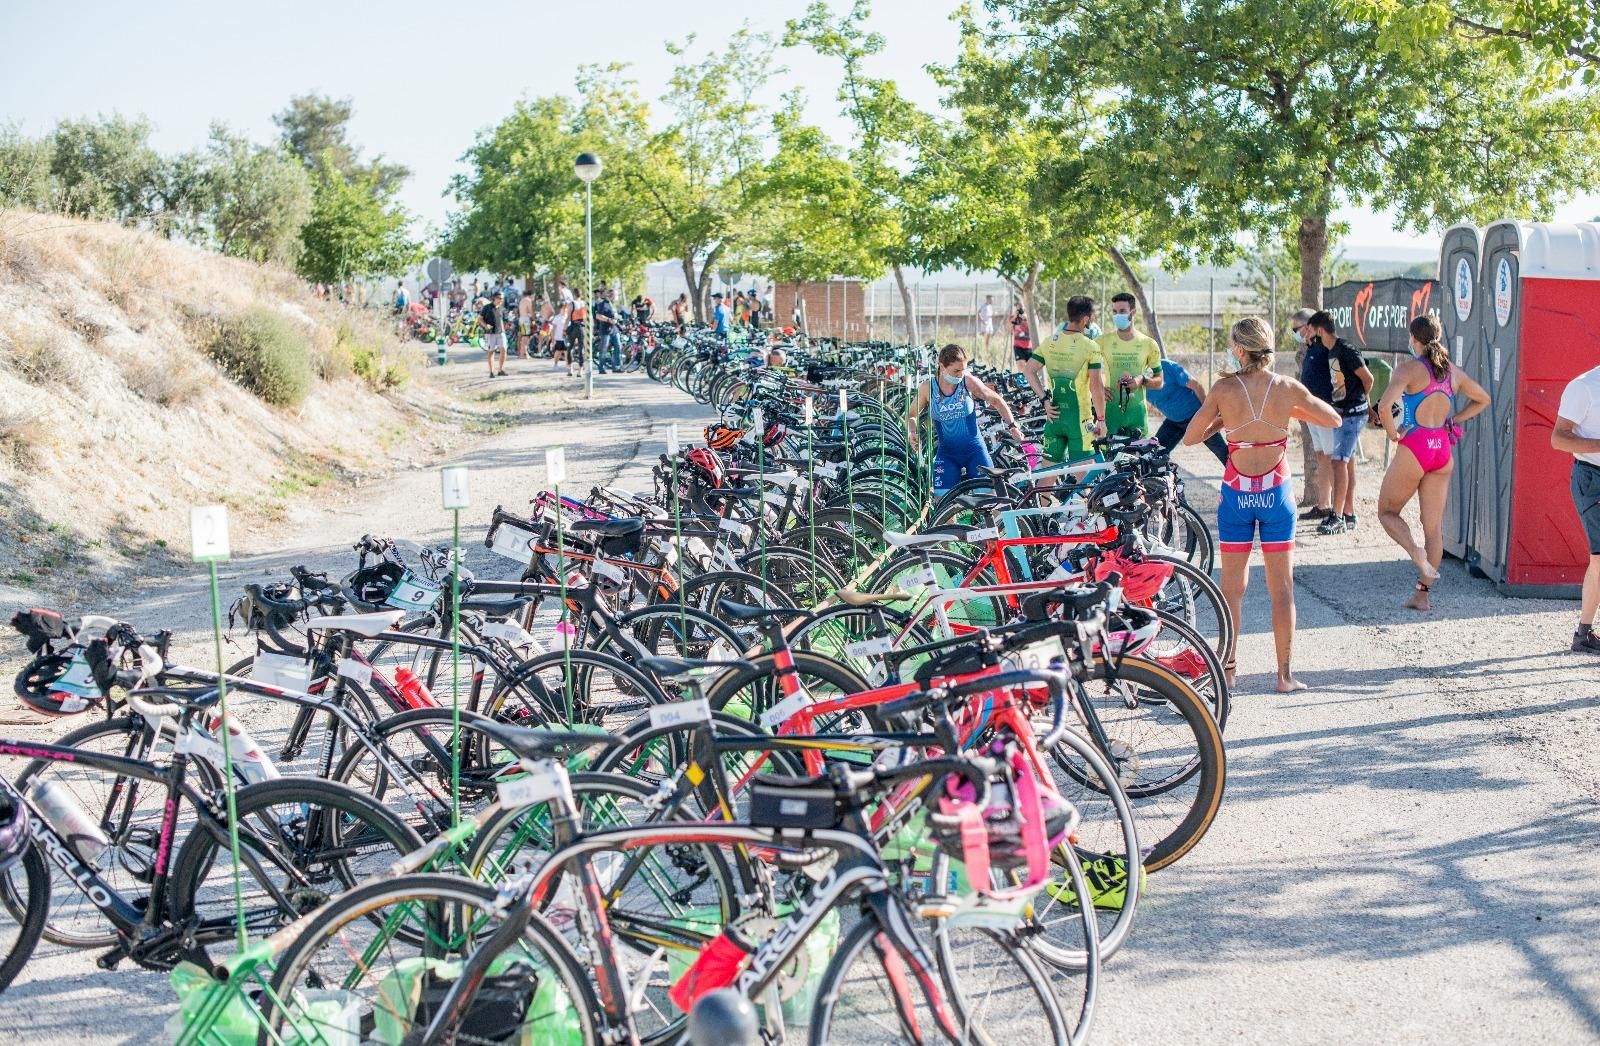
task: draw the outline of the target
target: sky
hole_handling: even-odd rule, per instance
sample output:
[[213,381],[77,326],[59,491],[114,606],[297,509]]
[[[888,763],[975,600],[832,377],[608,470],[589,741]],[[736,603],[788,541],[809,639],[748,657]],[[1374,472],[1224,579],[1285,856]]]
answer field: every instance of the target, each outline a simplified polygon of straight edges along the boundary
[[[79,0],[64,25],[60,0],[0,0],[6,60],[0,64],[0,120],[33,135],[47,131],[58,119],[115,111],[152,120],[156,148],[169,153],[201,145],[213,120],[265,142],[277,135],[270,118],[294,95],[313,91],[354,100],[351,136],[368,157],[379,153],[412,169],[402,200],[416,215],[442,229],[451,204],[442,194],[477,132],[498,122],[520,98],[570,91],[577,66],[591,62],[626,62],[646,99],[660,96],[674,63],[662,43],[696,34],[696,47],[714,47],[742,22],[780,36],[786,19],[800,14],[807,0],[754,0],[746,4],[665,4],[657,0],[611,0],[595,6],[549,2],[469,6],[396,0],[380,5],[285,0],[259,5],[153,0],[132,7],[125,1]],[[869,72],[894,79],[909,98],[930,109],[939,106],[938,91],[923,66],[955,54],[956,26],[937,12],[956,0],[876,0],[872,24],[888,41]],[[799,84],[806,92],[809,117],[842,143],[850,136],[835,100],[838,65],[796,48],[782,51],[773,94]],[[1347,207],[1337,215],[1351,225],[1344,246],[1353,255],[1384,247],[1425,256],[1434,250],[1426,240],[1393,230],[1390,216]],[[1600,214],[1600,194],[1574,200],[1556,213],[1557,221],[1587,221]]]

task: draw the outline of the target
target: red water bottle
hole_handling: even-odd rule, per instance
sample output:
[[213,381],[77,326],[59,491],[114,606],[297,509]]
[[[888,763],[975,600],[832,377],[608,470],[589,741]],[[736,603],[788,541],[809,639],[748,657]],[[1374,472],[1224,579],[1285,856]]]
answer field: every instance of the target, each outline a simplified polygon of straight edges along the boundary
[[412,672],[404,666],[395,669],[395,684],[405,704],[412,709],[436,707],[436,703],[426,685]]
[[732,926],[728,926],[704,948],[695,961],[669,990],[669,998],[682,1012],[687,1013],[701,996],[732,984],[755,949],[755,944]]

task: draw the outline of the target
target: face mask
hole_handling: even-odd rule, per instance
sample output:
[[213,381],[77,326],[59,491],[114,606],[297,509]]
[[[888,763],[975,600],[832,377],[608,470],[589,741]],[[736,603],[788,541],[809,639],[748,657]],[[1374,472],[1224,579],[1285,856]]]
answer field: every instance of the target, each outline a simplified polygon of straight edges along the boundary
[[953,375],[949,372],[941,369],[940,374],[942,379],[946,385],[954,386],[962,382],[964,378],[964,372]]
[[1303,335],[1300,331],[1297,330],[1292,332],[1294,340],[1297,344],[1305,344],[1305,339]]
[[1111,318],[1116,329],[1120,331],[1125,331],[1131,328],[1132,323],[1132,319],[1131,315],[1116,314]]
[[1102,335],[1102,330],[1097,323],[1091,323],[1086,329],[1085,334],[1092,339],[1097,339]]

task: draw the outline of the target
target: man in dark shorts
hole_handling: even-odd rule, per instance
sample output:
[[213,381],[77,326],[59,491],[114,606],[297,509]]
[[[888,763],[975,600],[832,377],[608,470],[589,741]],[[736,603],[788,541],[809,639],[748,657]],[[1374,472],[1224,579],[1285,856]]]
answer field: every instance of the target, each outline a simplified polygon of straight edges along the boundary
[[1355,513],[1356,487],[1356,460],[1360,435],[1367,425],[1370,408],[1368,394],[1374,379],[1357,349],[1348,341],[1336,336],[1336,323],[1329,313],[1320,310],[1308,320],[1305,330],[1308,340],[1326,349],[1332,397],[1329,402],[1342,418],[1341,426],[1335,431],[1334,446],[1329,456],[1333,473],[1332,514],[1318,526],[1317,533],[1323,535],[1340,534],[1356,528],[1358,520]]
[[1600,605],[1600,366],[1575,377],[1563,390],[1551,439],[1552,449],[1575,456],[1570,485],[1571,496],[1586,537],[1590,555],[1582,585],[1580,619],[1570,648],[1576,652],[1600,653],[1600,638],[1594,634],[1594,621]]
[[[502,292],[495,290],[490,301],[479,313],[484,332],[484,345],[487,356],[490,376],[504,376],[507,350],[507,316]],[[499,365],[498,373],[496,369],[497,356]]]

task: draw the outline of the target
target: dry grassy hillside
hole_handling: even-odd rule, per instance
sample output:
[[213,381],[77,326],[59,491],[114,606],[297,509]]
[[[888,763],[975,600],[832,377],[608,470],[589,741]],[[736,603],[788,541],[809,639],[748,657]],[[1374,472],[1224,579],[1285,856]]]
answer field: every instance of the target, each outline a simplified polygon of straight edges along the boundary
[[[155,572],[187,554],[189,506],[225,502],[242,525],[271,520],[298,494],[426,453],[449,433],[437,418],[450,403],[422,374],[423,351],[392,339],[379,316],[316,301],[293,276],[119,227],[18,211],[0,211],[0,605],[89,591],[129,572]],[[300,373],[251,370],[263,336],[300,367]]]

